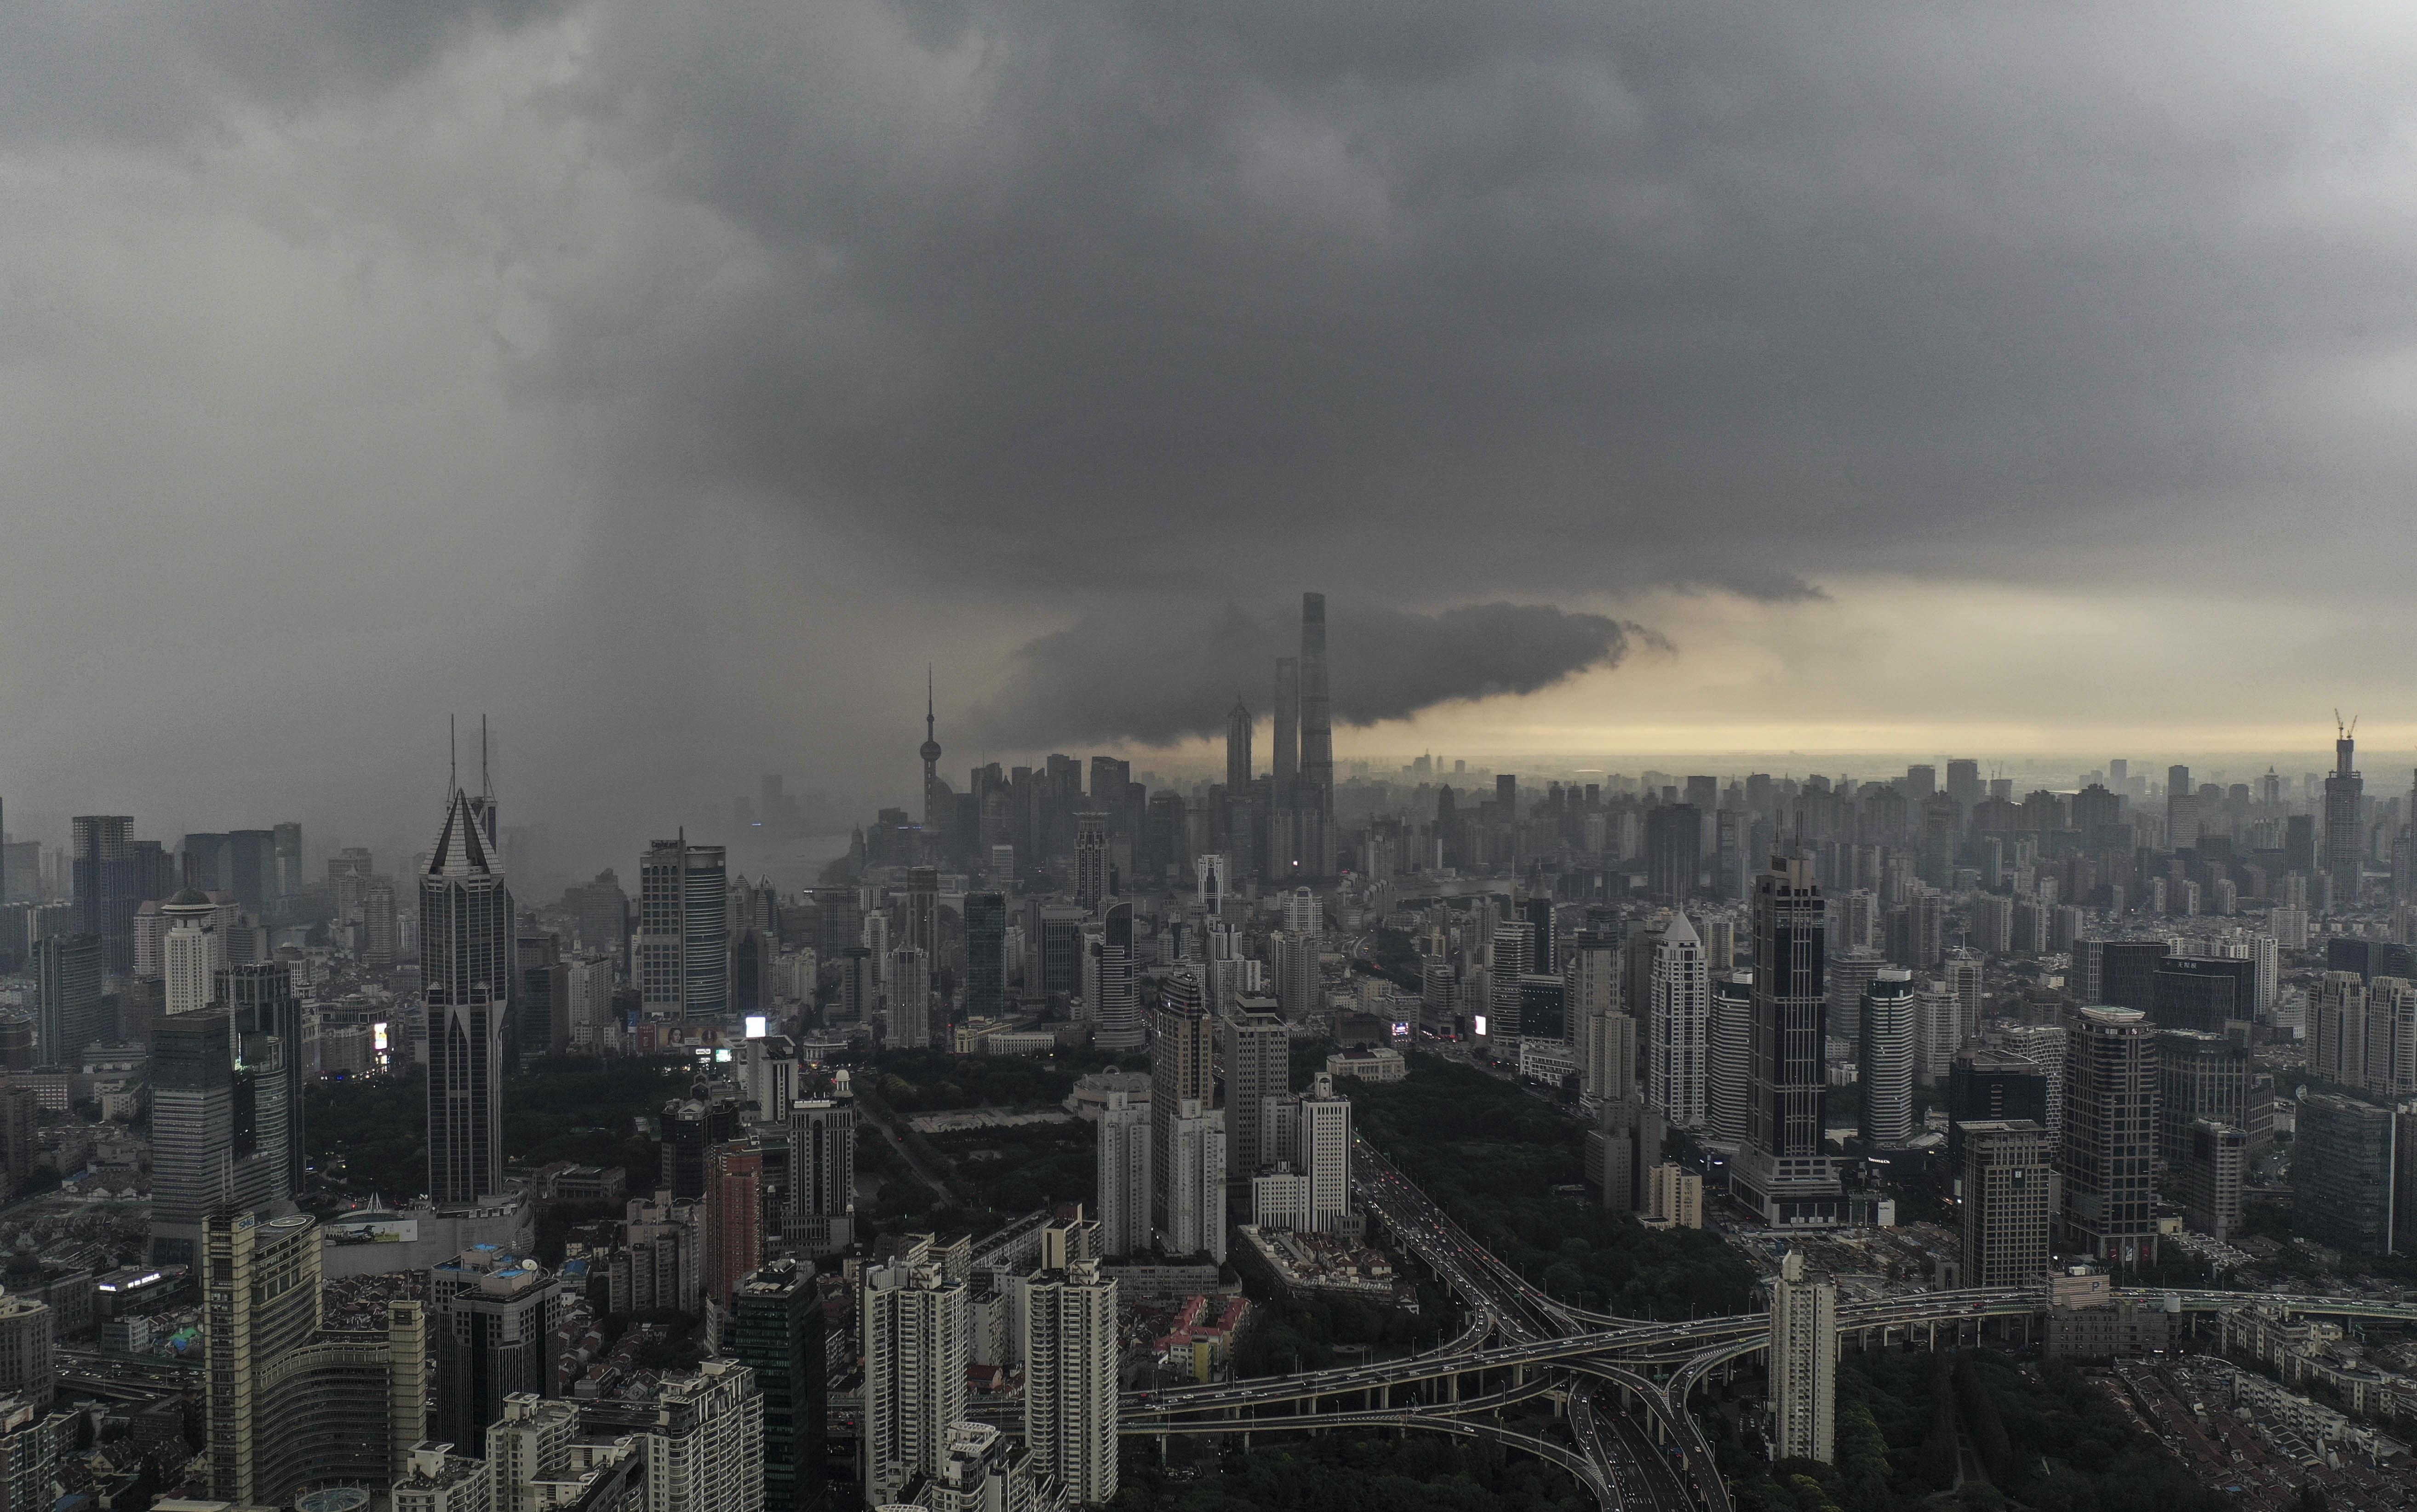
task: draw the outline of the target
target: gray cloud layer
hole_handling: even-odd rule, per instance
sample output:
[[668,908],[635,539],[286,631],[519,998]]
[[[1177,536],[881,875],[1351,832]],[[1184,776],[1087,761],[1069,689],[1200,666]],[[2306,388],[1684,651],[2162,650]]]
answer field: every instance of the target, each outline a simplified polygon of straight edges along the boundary
[[[1090,616],[1067,629],[1035,639],[1016,651],[1010,673],[972,719],[975,738],[1020,751],[1067,742],[1169,744],[1187,737],[1221,735],[1237,699],[1263,721],[1269,717],[1274,658],[1300,651],[1298,610],[1255,613],[1231,603],[1205,621],[1178,607],[1160,606]],[[1450,701],[1533,692],[1589,668],[1617,665],[1642,630],[1601,615],[1501,602],[1427,614],[1377,606],[1337,603],[1329,609],[1329,661],[1336,723],[1363,726],[1406,718]]]
[[[413,816],[445,708],[494,707],[564,824],[661,824],[666,793],[723,794],[767,764],[863,792],[901,791],[927,658],[1036,746],[1198,728],[1190,705],[1109,717],[1050,680],[1102,662],[1052,629],[1132,623],[1136,596],[1185,625],[1298,582],[1365,606],[1604,600],[1673,582],[1785,597],[1842,573],[1897,570],[2128,589],[2146,574],[2272,593],[2400,583],[2417,562],[2396,521],[2417,429],[2410,16],[2343,7],[2062,6],[1248,0],[1207,8],[1011,0],[603,0],[332,8],[295,2],[226,8],[25,4],[0,14],[0,414],[12,534],[0,568],[0,675],[40,718],[0,721],[0,774],[53,810],[127,807],[222,824],[398,792]],[[1442,629],[1417,687],[1336,686],[1379,714],[1575,665],[1593,620],[1561,617],[1575,640],[1498,666],[1460,666]],[[1204,648],[1182,688],[1225,697],[1226,664]],[[1020,685],[1072,729],[1008,706]]]

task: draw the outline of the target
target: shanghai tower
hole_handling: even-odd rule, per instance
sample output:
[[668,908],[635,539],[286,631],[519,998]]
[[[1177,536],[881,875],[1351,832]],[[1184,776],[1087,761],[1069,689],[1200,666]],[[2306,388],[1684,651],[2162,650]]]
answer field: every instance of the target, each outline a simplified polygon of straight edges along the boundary
[[1300,764],[1298,808],[1302,813],[1303,848],[1311,875],[1325,877],[1332,866],[1333,768],[1330,705],[1327,660],[1326,607],[1323,594],[1312,592],[1303,594],[1300,653],[1299,666]]
[[418,887],[422,980],[430,1046],[428,1128],[431,1197],[437,1204],[466,1203],[502,1189],[500,1084],[514,960],[513,905],[481,811],[492,809],[492,797],[481,803],[456,786]]

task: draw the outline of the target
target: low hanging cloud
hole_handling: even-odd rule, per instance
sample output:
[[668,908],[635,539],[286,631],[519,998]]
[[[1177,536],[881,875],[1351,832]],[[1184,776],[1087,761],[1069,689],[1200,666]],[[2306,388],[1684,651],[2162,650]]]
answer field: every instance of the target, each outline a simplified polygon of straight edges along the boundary
[[[1296,608],[1256,612],[1231,603],[1208,619],[1143,607],[1087,615],[1071,627],[1031,641],[1014,652],[1004,685],[973,717],[974,733],[988,742],[1015,750],[1060,743],[1104,742],[1161,746],[1222,733],[1237,701],[1264,719],[1270,708],[1275,659],[1300,652],[1300,621]],[[1608,616],[1499,601],[1423,614],[1388,607],[1329,603],[1330,684],[1336,724],[1367,726],[1457,701],[1531,693],[1591,669],[1617,665],[1635,643],[1659,644],[1652,631]]]

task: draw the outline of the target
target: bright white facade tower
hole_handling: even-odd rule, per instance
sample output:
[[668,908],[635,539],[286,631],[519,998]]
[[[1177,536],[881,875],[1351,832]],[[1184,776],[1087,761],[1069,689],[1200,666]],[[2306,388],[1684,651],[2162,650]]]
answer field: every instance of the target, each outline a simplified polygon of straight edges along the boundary
[[1117,1490],[1118,1344],[1116,1281],[1102,1278],[1097,1262],[1086,1260],[1059,1271],[1044,1271],[1022,1281],[1019,1353],[1025,1368],[1025,1435],[1039,1470],[1056,1478],[1069,1506],[1093,1506],[1108,1503]]
[[1350,1101],[1334,1094],[1332,1076],[1320,1071],[1314,1079],[1312,1091],[1300,1099],[1300,1160],[1308,1185],[1307,1226],[1316,1232],[1337,1232],[1344,1228],[1349,1216],[1352,1135],[1352,1111]]
[[1775,1459],[1801,1458],[1827,1463],[1833,1459],[1837,1346],[1835,1287],[1828,1282],[1805,1279],[1801,1255],[1792,1251],[1783,1257],[1781,1277],[1773,1283],[1769,1341],[1772,1451]]
[[[202,1011],[211,1004],[216,971],[225,964],[224,937],[216,927],[213,908],[201,915],[175,919],[162,938],[164,1011],[170,1016]],[[168,911],[175,911],[184,898],[200,896],[189,890],[168,905]],[[60,1053],[61,1061],[81,1051],[81,1047],[65,1047]]]
[[1149,1232],[1152,1128],[1149,1109],[1131,1104],[1126,1092],[1110,1091],[1099,1123],[1097,1190],[1101,1249],[1110,1259],[1148,1251]]
[[1648,1098],[1674,1128],[1702,1127],[1706,1120],[1706,1080],[1710,1005],[1710,983],[1703,946],[1692,924],[1682,913],[1674,915],[1653,949]]
[[930,1261],[898,1262],[867,1267],[860,1302],[864,1368],[864,1421],[865,1502],[875,1506],[899,1501],[899,1493],[915,1474],[937,1475],[945,1460],[950,1426],[965,1416],[970,1341],[965,1284],[948,1281]]

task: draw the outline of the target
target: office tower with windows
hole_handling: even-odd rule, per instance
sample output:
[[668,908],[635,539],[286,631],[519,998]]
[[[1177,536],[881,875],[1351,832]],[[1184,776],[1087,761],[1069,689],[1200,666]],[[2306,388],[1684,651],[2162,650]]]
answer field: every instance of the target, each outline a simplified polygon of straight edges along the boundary
[[1006,894],[995,891],[966,893],[965,900],[965,930],[966,959],[963,1007],[967,1018],[996,1018],[1005,1011],[1007,1004],[1007,972],[1005,948],[1007,922]]
[[[1952,1168],[1960,1170],[1962,1126],[1977,1122],[2028,1121],[2039,1124],[2053,1137],[2057,1126],[2050,1119],[2050,1070],[2034,1060],[1998,1047],[1975,1044],[1959,1050],[1951,1064],[1947,1091],[1950,1135],[1949,1157]],[[2060,1038],[2054,1053],[2061,1057]]]
[[1300,802],[1300,663],[1297,658],[1278,658],[1275,664],[1272,718],[1270,857],[1265,870],[1270,876],[1287,877],[1297,873],[1298,809]]
[[1865,945],[1850,945],[1838,952],[1830,952],[1830,978],[1827,982],[1827,996],[1830,1000],[1830,1033],[1848,1043],[1862,1043],[1863,991],[1882,966],[1888,966],[1888,956]]
[[2248,1022],[2254,1019],[2256,964],[2251,960],[2169,956],[2157,961],[2151,974],[2151,1020],[2158,1028],[2189,1030],[2221,1035],[2229,1021]]
[[945,1278],[940,1266],[926,1257],[913,1257],[876,1263],[864,1267],[859,1305],[864,1379],[863,1465],[865,1503],[875,1506],[893,1503],[911,1478],[938,1474],[946,1455],[950,1427],[965,1417],[970,1337],[966,1283]]
[[1170,1255],[1206,1254],[1222,1264],[1226,1257],[1224,1113],[1200,1099],[1183,1098],[1167,1126],[1166,1185],[1161,1194],[1165,1217],[1158,1228],[1161,1247]]
[[792,1250],[812,1258],[842,1253],[855,1242],[855,1178],[856,1114],[852,1097],[841,1096],[799,1098],[792,1104],[789,1120],[789,1144],[784,1240]]
[[2166,782],[2166,848],[2173,850],[2192,849],[2197,845],[2199,824],[2195,790],[2186,764],[2168,767]]
[[704,1185],[704,1217],[702,1237],[704,1294],[718,1305],[763,1261],[766,1251],[764,1221],[768,1199],[766,1149],[753,1140],[730,1139],[712,1144],[707,1153]]
[[1227,718],[1225,747],[1226,789],[1229,796],[1247,793],[1254,781],[1253,745],[1254,719],[1250,710],[1239,699]]
[[2158,1031],[2155,1040],[2158,1088],[2156,1154],[2166,1170],[2179,1172],[2190,1150],[2193,1125],[2203,1119],[2246,1128],[2252,1063],[2249,1046],[2221,1035],[2169,1029]]
[[1750,970],[1722,973],[1711,988],[1709,1026],[1707,1032],[1706,1132],[1713,1139],[1731,1143],[1744,1141],[1749,1131],[1753,998],[1753,975]]
[[1226,1164],[1230,1178],[1242,1179],[1255,1174],[1265,1163],[1260,1146],[1260,1109],[1265,1098],[1290,1091],[1290,1036],[1285,1022],[1271,1013],[1244,1011],[1225,1021],[1224,1084],[1226,1089],[1228,1151]]
[[1504,920],[1494,930],[1488,964],[1489,1000],[1489,1037],[1499,1045],[1515,1046],[1527,1030],[1523,1011],[1522,980],[1533,951],[1533,928],[1524,920]]
[[1140,988],[1135,953],[1135,930],[1132,904],[1119,900],[1106,908],[1101,940],[1099,1001],[1094,1006],[1094,1047],[1102,1051],[1128,1051],[1142,1049],[1149,1040],[1139,996]]
[[1350,1101],[1335,1094],[1333,1077],[1321,1071],[1314,1076],[1312,1089],[1299,1100],[1298,1164],[1307,1181],[1307,1225],[1316,1232],[1342,1232],[1350,1218],[1353,1118]]
[[1156,1033],[1150,1044],[1153,1186],[1151,1222],[1156,1230],[1166,1232],[1174,1224],[1169,1205],[1174,1187],[1173,1164],[1178,1158],[1172,1129],[1184,1101],[1194,1101],[1203,1109],[1214,1107],[1214,1025],[1208,1014],[1196,973],[1181,967],[1167,979],[1157,1016]]
[[131,817],[116,815],[85,815],[71,819],[70,870],[79,930],[100,937],[104,976],[129,975],[133,962],[133,916],[141,902],[169,895],[175,869],[156,841],[137,841],[130,837]]
[[364,967],[379,972],[390,970],[399,960],[401,944],[399,915],[393,885],[384,880],[374,880],[366,885],[361,902],[360,960]]
[[2398,1150],[2398,1121],[2389,1107],[2336,1093],[2311,1093],[2301,1098],[2290,1170],[2295,1230],[2320,1243],[2358,1254],[2376,1255],[2391,1252],[2395,1243],[2396,1174],[2409,1157]]
[[79,930],[46,934],[31,944],[32,974],[36,980],[38,1052],[44,1064],[68,1066],[86,1046],[108,1037],[102,991],[105,962],[104,942],[99,934]]
[[2363,777],[2354,767],[2354,741],[2345,730],[2335,743],[2335,769],[2325,778],[2323,788],[2323,868],[2332,884],[2333,906],[2339,910],[2355,906],[2360,899],[2364,848],[2364,827],[2362,817]]
[[266,1217],[291,1211],[293,1192],[284,1046],[272,1036],[238,1034],[233,1014],[222,1008],[165,1019],[155,1028],[152,1048],[154,1157],[150,1247],[155,1263],[194,1264],[205,1217],[218,1204],[232,1203],[240,1211]]
[[1097,1155],[1097,1208],[1102,1254],[1112,1259],[1148,1252],[1149,1246],[1152,1183],[1155,1164],[1152,1155],[1153,1121],[1150,1108],[1130,1104],[1126,1092],[1110,1090],[1099,1119]]
[[322,1236],[314,1220],[301,1214],[266,1220],[224,1205],[208,1215],[197,1264],[205,1349],[213,1365],[204,1382],[205,1470],[208,1496],[242,1505],[285,1505],[298,1490],[332,1480],[387,1485],[405,1475],[414,1446],[426,1437],[428,1335],[421,1303],[389,1299],[383,1325],[327,1330],[322,1326]]
[[567,1307],[559,1278],[533,1260],[510,1255],[493,1246],[479,1246],[434,1267],[429,1273],[427,1322],[435,1354],[438,1437],[475,1452],[483,1450],[487,1426],[504,1417],[506,1398],[516,1394],[556,1395],[557,1331]]
[[2248,1138],[2245,1130],[2216,1119],[2201,1118],[2190,1125],[2175,1172],[2174,1188],[2186,1225],[2223,1243],[2240,1233],[2248,1156]]
[[2366,997],[2365,1043],[2363,1056],[2365,1091],[2376,1097],[2395,1098],[2417,1095],[2417,983],[2404,977],[2379,975],[2370,982]]
[[418,883],[421,975],[429,1034],[428,1124],[431,1194],[437,1203],[466,1203],[503,1190],[501,1093],[505,1030],[509,1020],[516,961],[512,900],[479,809],[458,787]]
[[2013,1288],[2038,1286],[2048,1271],[2055,1148],[2045,1127],[2033,1120],[1977,1120],[1964,1125],[1960,1169],[1966,1286],[1979,1288]]
[[2311,1076],[2345,1088],[2364,1090],[2367,1083],[2366,1049],[2369,1039],[2367,984],[2355,972],[2327,971],[2308,994],[2309,1047],[2307,1068]]
[[1671,1127],[1692,1129],[1704,1125],[1710,998],[1709,975],[1701,943],[1690,921],[1682,914],[1675,915],[1653,949],[1648,1096]]
[[890,1049],[928,1049],[933,1042],[932,977],[929,960],[920,948],[903,946],[890,953],[888,978],[889,983],[887,1047]]
[[1754,1008],[1750,1051],[1749,1136],[1733,1170],[1732,1187],[1741,1200],[1776,1225],[1834,1223],[1840,1217],[1844,1195],[1834,1167],[1825,1152],[1822,1109],[1826,1088],[1825,911],[1808,857],[1773,857],[1770,869],[1757,878],[1754,910]]
[[1775,1459],[1808,1459],[1827,1463],[1832,1460],[1835,1434],[1835,1377],[1837,1361],[1836,1291],[1831,1282],[1806,1278],[1801,1253],[1792,1250],[1783,1256],[1780,1277],[1772,1282],[1768,1353],[1771,1376],[1771,1450]]
[[1324,878],[1333,870],[1334,775],[1327,647],[1326,603],[1322,593],[1303,593],[1299,675],[1300,761],[1299,787],[1305,875]]
[[2154,1263],[2157,1245],[2152,1183],[2157,1081],[2155,1032],[2143,1012],[2124,1007],[2094,1006],[2079,1009],[2069,1024],[2059,1164],[2063,1187],[2063,1248],[2127,1265]]
[[1953,1055],[1961,1043],[1961,1004],[1956,994],[1942,980],[1923,979],[1914,991],[1915,1051],[1914,1075],[1919,1085],[1935,1088],[1946,1080]]
[[1677,903],[1694,895],[1703,850],[1702,811],[1687,804],[1657,806],[1647,812],[1645,841],[1649,895],[1660,900]]
[[1068,1506],[1102,1506],[1115,1497],[1118,1480],[1117,1429],[1119,1395],[1117,1282],[1102,1276],[1097,1261],[1078,1260],[1061,1269],[1046,1269],[1019,1281],[1023,1304],[1014,1311],[1022,1333],[1018,1353],[1025,1368],[1024,1397],[1025,1436],[1039,1472],[1055,1478]]
[[1916,995],[1910,971],[1885,966],[1876,973],[1865,990],[1862,1008],[1859,1056],[1862,1101],[1861,1135],[1869,1145],[1884,1149],[1904,1149],[1914,1133],[1913,1106]]
[[632,964],[645,1012],[650,1018],[693,1022],[720,1022],[729,1013],[729,890],[725,848],[687,843],[683,831],[673,839],[654,841],[641,861],[638,920]]
[[731,1291],[724,1343],[730,1357],[750,1369],[762,1402],[765,1512],[808,1512],[822,1503],[828,1393],[825,1311],[812,1265],[783,1259],[741,1278]]
[[213,999],[234,1015],[234,1031],[240,1045],[255,1036],[271,1036],[277,1040],[283,1079],[286,1172],[282,1187],[289,1194],[303,1190],[308,1149],[303,1123],[307,1075],[302,1006],[294,990],[290,965],[281,960],[220,967],[216,974]]
[[1073,900],[1075,906],[1088,913],[1097,913],[1107,894],[1107,814],[1089,810],[1075,815]]

